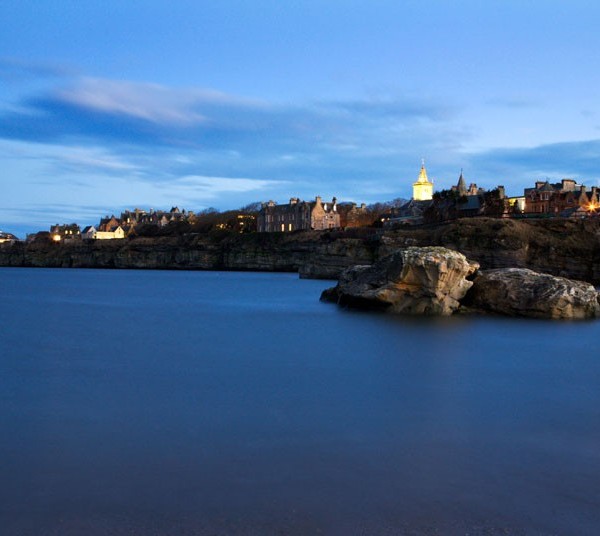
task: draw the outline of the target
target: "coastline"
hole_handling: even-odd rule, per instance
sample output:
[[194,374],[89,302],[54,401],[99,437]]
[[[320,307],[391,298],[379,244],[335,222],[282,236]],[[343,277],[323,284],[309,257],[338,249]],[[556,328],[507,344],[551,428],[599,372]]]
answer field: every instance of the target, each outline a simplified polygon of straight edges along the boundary
[[154,237],[136,237],[120,240],[78,242],[59,244],[46,242],[18,243],[0,246],[0,267],[38,267],[175,270],[217,270],[283,272],[298,272],[302,278],[336,279],[343,270],[353,265],[370,264],[400,248],[411,246],[442,246],[456,250],[480,264],[482,269],[518,267],[589,282],[600,286],[600,223],[596,221],[577,221],[562,219],[527,221],[480,218],[470,218],[439,225],[407,228],[392,230],[357,228],[344,231],[317,231],[285,233],[220,233]]

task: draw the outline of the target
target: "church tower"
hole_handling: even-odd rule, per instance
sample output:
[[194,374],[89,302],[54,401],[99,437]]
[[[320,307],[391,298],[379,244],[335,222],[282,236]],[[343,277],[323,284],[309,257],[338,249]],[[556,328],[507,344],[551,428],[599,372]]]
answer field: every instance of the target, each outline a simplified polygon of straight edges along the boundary
[[423,159],[421,168],[417,182],[413,183],[413,199],[417,201],[422,201],[431,200],[433,195],[433,183],[428,180],[427,173],[425,167],[424,161]]

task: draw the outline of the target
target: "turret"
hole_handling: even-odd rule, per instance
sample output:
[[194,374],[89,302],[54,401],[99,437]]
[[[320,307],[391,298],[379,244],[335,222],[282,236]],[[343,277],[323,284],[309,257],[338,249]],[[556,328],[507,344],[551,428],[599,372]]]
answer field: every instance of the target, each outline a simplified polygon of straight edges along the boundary
[[425,167],[424,161],[423,159],[420,172],[418,177],[417,182],[413,183],[413,199],[417,201],[431,200],[433,196],[433,183],[428,180],[427,173]]

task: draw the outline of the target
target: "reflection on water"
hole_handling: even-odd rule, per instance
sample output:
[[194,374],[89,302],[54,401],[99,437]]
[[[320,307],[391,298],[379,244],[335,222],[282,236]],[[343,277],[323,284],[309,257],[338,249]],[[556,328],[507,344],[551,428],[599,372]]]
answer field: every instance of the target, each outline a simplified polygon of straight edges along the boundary
[[0,425],[0,524],[6,534],[473,534],[597,534],[600,521],[600,362],[594,348],[600,332],[600,322],[557,323],[495,318],[411,319],[344,311],[317,299],[329,282],[300,280],[292,274],[0,269]]

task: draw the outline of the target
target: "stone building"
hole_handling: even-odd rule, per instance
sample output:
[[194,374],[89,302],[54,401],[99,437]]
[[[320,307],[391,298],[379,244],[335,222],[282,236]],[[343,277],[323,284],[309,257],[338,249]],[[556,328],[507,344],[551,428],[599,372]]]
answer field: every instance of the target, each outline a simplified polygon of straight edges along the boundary
[[297,198],[291,198],[289,204],[279,205],[272,201],[264,203],[257,217],[257,232],[289,232],[299,230],[326,230],[340,227],[340,215],[337,210],[337,201],[335,196],[331,203],[322,202],[321,197],[317,196],[314,202],[301,201]]
[[556,215],[566,212],[573,212],[580,209],[584,211],[595,211],[599,204],[598,187],[593,187],[589,190],[583,185],[578,185],[574,179],[564,179],[559,183],[552,184],[548,181],[537,181],[534,188],[528,188],[524,189],[525,205],[524,213],[529,214],[552,214]]
[[337,211],[340,216],[340,226],[343,228],[351,228],[368,226],[373,225],[374,215],[367,207],[365,203],[358,205],[353,202],[348,203],[342,203],[337,205]]

